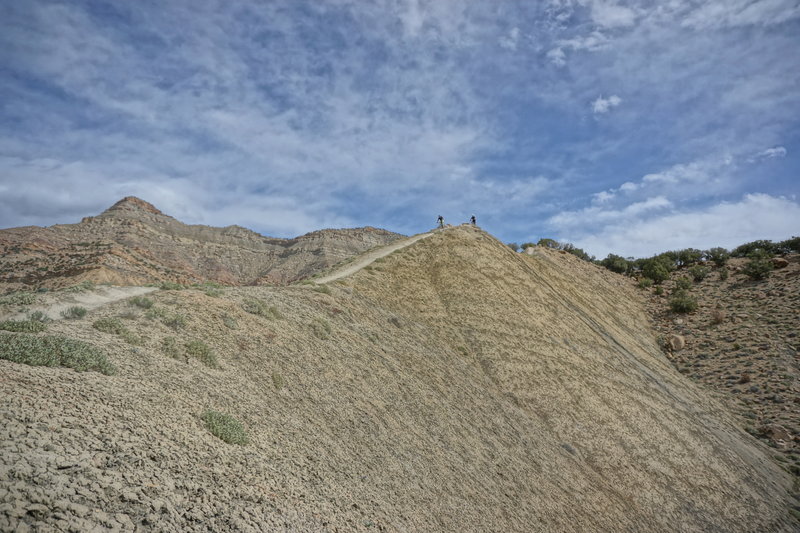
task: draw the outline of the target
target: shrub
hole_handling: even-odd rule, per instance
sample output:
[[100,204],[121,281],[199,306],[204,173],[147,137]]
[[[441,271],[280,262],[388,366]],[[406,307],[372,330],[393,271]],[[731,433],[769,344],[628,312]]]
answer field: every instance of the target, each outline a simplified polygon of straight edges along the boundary
[[321,318],[316,318],[311,324],[312,331],[314,335],[323,340],[329,338],[331,334],[331,326],[325,319]]
[[210,297],[217,298],[221,297],[224,293],[225,292],[220,289],[212,287],[204,287],[203,291],[205,295]]
[[119,335],[128,330],[118,318],[102,318],[97,320],[93,324],[93,328],[94,328],[102,332]]
[[80,372],[85,371],[95,371],[108,375],[113,375],[116,371],[104,353],[84,342],[59,336],[43,336],[0,334],[0,358],[32,366],[67,367]]
[[42,311],[35,311],[28,314],[28,321],[34,321],[44,323],[50,322],[50,318]]
[[731,256],[736,257],[749,257],[751,253],[761,250],[771,256],[775,254],[777,250],[777,246],[770,240],[759,240],[744,244],[737,247],[731,252]]
[[508,247],[515,252],[518,252],[520,249],[519,245],[516,243],[512,243],[514,242],[506,244]]
[[535,246],[535,243],[530,242],[526,242],[521,245],[521,250],[523,250],[523,251],[527,249]]
[[0,330],[16,332],[22,332],[35,333],[44,331],[46,329],[46,325],[42,322],[37,320],[23,320],[21,321],[11,320],[0,322]]
[[89,280],[85,280],[64,290],[64,292],[73,293],[77,293],[95,289],[96,286],[95,283]]
[[695,282],[699,282],[706,278],[710,270],[708,267],[700,265],[696,265],[690,268],[689,267],[689,272]]
[[643,275],[653,280],[657,284],[662,282],[668,279],[671,270],[671,266],[665,259],[656,257],[647,260],[643,263],[642,270]]
[[727,249],[720,247],[715,247],[710,249],[705,252],[705,256],[710,260],[718,267],[722,267],[726,265],[730,257],[730,254]]
[[174,313],[172,314],[166,314],[162,318],[162,323],[167,326],[177,331],[178,330],[186,327],[187,322],[185,316],[179,313]]
[[720,281],[724,281],[728,279],[729,273],[727,269],[728,268],[721,268],[719,271],[719,277]]
[[800,237],[793,237],[777,244],[776,246],[779,253],[783,253],[800,252]]
[[213,368],[217,368],[219,367],[216,355],[210,347],[204,342],[200,340],[192,340],[186,344],[186,350],[187,354],[198,359],[207,366]]
[[86,308],[79,306],[73,306],[64,310],[60,313],[63,318],[68,319],[79,319],[84,317],[88,312]]
[[181,351],[176,338],[170,336],[164,338],[161,343],[161,347],[163,352],[170,357],[176,359],[181,359]]
[[537,244],[544,247],[552,249],[559,249],[559,244],[556,240],[549,238],[543,238],[539,240]]
[[691,289],[692,285],[691,281],[688,277],[682,276],[675,281],[676,287],[679,290],[687,290]]
[[144,309],[150,309],[154,306],[154,301],[148,297],[142,296],[136,296],[129,299],[128,302],[131,305]]
[[631,271],[631,263],[623,257],[613,254],[609,254],[606,258],[599,262],[602,266],[614,272],[623,274]]
[[18,305],[22,306],[26,305],[30,305],[36,302],[37,298],[37,294],[26,292],[18,292],[16,293],[11,293],[4,296],[0,297],[0,305],[9,305],[11,306]]
[[767,278],[772,270],[773,266],[770,253],[759,249],[756,249],[748,254],[749,260],[747,264],[743,267],[742,272],[753,280],[761,280]]
[[653,280],[645,277],[640,279],[638,285],[639,287],[644,289],[649,288],[653,285]]
[[664,290],[663,286],[659,286],[661,285],[657,286],[656,285],[654,293],[659,296],[663,295],[664,291]]
[[315,291],[321,293],[328,295],[332,294],[330,288],[326,285],[316,285],[314,288]]
[[241,423],[229,415],[207,409],[200,417],[205,423],[207,428],[212,434],[225,442],[230,444],[243,445],[248,444],[249,440],[247,433]]
[[279,390],[283,388],[285,384],[284,379],[282,375],[278,373],[274,373],[273,372],[272,377],[273,384],[276,390]]
[[185,289],[185,285],[174,282],[166,281],[160,284],[159,287],[160,290],[181,290]]
[[670,308],[673,312],[680,313],[685,313],[695,311],[698,305],[696,299],[689,295],[689,293],[684,290],[680,290],[675,292],[669,302]]
[[229,315],[225,314],[224,316],[223,314],[222,320],[223,324],[228,328],[234,330],[238,329],[238,324],[237,320]]
[[675,252],[675,258],[678,266],[685,266],[696,262],[700,260],[704,253],[700,250],[692,248],[688,248]]
[[282,319],[283,315],[279,312],[277,308],[273,306],[269,306],[263,301],[253,298],[249,298],[243,302],[242,307],[246,312],[268,318]]

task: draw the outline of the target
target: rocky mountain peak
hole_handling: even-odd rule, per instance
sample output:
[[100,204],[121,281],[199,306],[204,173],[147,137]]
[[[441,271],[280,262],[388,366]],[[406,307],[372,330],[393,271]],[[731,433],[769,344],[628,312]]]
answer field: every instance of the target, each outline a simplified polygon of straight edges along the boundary
[[117,202],[112,206],[102,213],[103,215],[114,214],[122,212],[144,212],[159,215],[165,215],[152,204],[134,196],[127,196]]

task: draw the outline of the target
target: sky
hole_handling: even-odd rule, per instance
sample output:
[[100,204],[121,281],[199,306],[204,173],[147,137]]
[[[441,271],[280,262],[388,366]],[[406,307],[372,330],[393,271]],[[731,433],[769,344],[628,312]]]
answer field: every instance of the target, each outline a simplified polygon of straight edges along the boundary
[[292,237],[321,228],[375,226],[411,235],[434,227],[438,215],[457,225],[475,214],[479,225],[505,242],[535,242],[544,237],[572,243],[601,259],[609,253],[640,257],[676,248],[732,247],[758,238],[782,240],[800,234],[800,2],[796,0],[543,0],[534,2],[450,0],[186,0],[121,2],[30,0],[0,3],[0,227],[69,223],[97,214],[124,196],[135,195],[184,222],[220,226],[239,224],[269,236]]

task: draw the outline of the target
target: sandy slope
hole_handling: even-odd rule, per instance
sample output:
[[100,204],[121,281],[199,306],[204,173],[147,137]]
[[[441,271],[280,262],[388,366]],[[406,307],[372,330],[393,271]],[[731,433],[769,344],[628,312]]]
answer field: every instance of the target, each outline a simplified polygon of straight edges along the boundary
[[77,306],[83,307],[89,310],[93,310],[104,305],[135,296],[143,295],[154,291],[158,288],[150,287],[122,287],[100,286],[96,288],[75,293],[63,292],[52,292],[39,295],[37,303],[20,310],[11,309],[11,313],[0,318],[22,319],[32,311],[43,311],[50,319],[57,320],[62,318],[61,313],[70,307]]
[[[235,288],[216,299],[194,290],[154,292],[155,309],[184,315],[186,326],[176,331],[122,301],[94,310],[86,320],[53,322],[50,332],[85,340],[105,350],[119,371],[115,376],[27,366],[0,360],[0,530],[12,530],[21,523],[43,530],[318,531],[721,532],[796,531],[789,509],[791,479],[770,459],[762,445],[740,429],[722,407],[674,369],[659,351],[636,292],[614,275],[563,254],[523,257],[477,229],[455,228],[432,235],[328,285],[329,294],[313,286]],[[208,407],[231,414],[244,424],[252,440],[244,447],[225,444],[206,430],[199,416]],[[120,317],[143,345],[130,345],[117,336],[92,329],[91,321],[104,316]],[[206,341],[218,355],[221,368],[209,368],[186,354],[183,345],[192,340]],[[254,297],[279,311],[262,317],[245,312],[241,305]],[[173,359],[161,347],[168,336],[183,350]]]

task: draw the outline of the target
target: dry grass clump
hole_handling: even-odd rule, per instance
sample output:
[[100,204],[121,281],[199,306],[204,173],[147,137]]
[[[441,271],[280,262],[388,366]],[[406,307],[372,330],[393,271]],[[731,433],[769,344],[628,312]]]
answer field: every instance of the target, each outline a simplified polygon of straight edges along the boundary
[[328,339],[331,335],[332,330],[330,325],[328,321],[323,318],[315,318],[311,324],[312,333],[318,338],[323,340]]
[[192,340],[186,344],[186,351],[188,355],[196,358],[205,365],[211,368],[219,368],[217,357],[213,350],[204,342],[200,340]]
[[36,302],[37,298],[36,294],[28,292],[18,292],[12,293],[0,297],[0,305],[7,305],[11,306],[18,305],[22,306],[25,305],[30,305]]
[[101,332],[113,334],[117,335],[130,344],[139,345],[143,343],[143,340],[130,332],[118,318],[102,318],[97,320],[93,323],[93,327]]
[[107,359],[106,355],[97,349],[84,342],[60,336],[43,336],[4,334],[0,334],[0,358],[32,366],[67,367],[80,372],[87,371],[96,371],[106,375],[112,375],[116,373],[116,369]]
[[249,438],[242,424],[230,415],[211,410],[207,410],[201,415],[201,419],[205,422],[206,426],[212,434],[227,443],[239,445],[245,445],[249,443]]
[[136,296],[129,299],[128,302],[130,305],[138,307],[144,309],[148,309],[152,308],[154,304],[153,300],[147,297],[143,296]]
[[264,301],[254,298],[248,298],[242,303],[242,307],[246,312],[267,318],[274,319],[280,319],[284,318],[282,314],[275,306],[270,306]]

